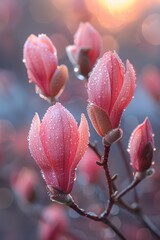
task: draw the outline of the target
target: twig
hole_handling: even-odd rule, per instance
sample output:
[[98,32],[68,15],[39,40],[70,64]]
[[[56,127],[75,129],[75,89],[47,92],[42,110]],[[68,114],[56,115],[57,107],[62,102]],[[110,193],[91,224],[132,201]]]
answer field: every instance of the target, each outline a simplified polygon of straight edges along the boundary
[[75,201],[70,201],[72,202],[67,203],[67,207],[68,206],[77,212],[79,215],[84,216],[95,221],[100,222],[101,222],[107,225],[116,233],[119,238],[119,239],[126,240],[126,239],[119,231],[106,217],[102,216],[102,214],[99,216],[94,213],[90,212],[87,212],[83,209],[79,208],[77,204],[75,203],[73,202]]
[[130,184],[118,194],[115,196],[115,201],[116,201],[126,194],[127,193],[132,189],[136,187],[141,181],[140,179],[136,178],[132,180],[134,181],[130,182],[132,183]]

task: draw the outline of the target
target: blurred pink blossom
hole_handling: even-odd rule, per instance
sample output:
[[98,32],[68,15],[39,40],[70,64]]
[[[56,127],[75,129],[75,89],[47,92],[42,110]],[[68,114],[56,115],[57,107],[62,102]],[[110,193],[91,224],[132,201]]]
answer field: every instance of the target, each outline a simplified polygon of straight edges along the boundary
[[97,181],[99,175],[99,171],[100,169],[95,162],[100,160],[100,158],[96,152],[90,147],[88,147],[86,153],[85,153],[83,158],[80,162],[78,166],[78,168],[83,177],[87,180],[88,183],[93,183]]
[[58,240],[61,235],[67,230],[68,222],[67,216],[66,215],[62,207],[57,205],[49,205],[43,210],[41,219],[39,223],[38,230],[39,240]]
[[26,167],[23,167],[20,171],[14,172],[13,173],[11,177],[11,184],[12,188],[17,195],[18,196],[23,199],[27,201],[32,201],[33,196],[34,197],[36,185],[38,185],[38,178],[37,173],[33,170]]
[[90,23],[86,22],[87,23],[80,23],[79,27],[77,31],[74,36],[74,45],[68,46],[66,49],[69,59],[73,65],[79,69],[79,73],[83,76],[88,77],[89,72],[91,71],[96,62],[98,57],[100,56],[102,42],[100,34],[94,28]]

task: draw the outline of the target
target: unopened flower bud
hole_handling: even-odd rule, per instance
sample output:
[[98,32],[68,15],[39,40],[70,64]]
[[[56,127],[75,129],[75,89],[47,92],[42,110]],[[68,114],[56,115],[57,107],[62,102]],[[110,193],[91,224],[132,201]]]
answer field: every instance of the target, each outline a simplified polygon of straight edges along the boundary
[[66,51],[69,59],[73,65],[75,67],[78,78],[82,80],[88,78],[88,76],[96,62],[98,57],[99,57],[101,51],[101,47],[102,43],[100,34],[94,28],[90,23],[86,22],[87,23],[80,23],[79,27],[77,31],[74,36],[74,45],[67,46]]
[[154,143],[154,137],[151,125],[148,118],[146,118],[144,122],[142,124],[138,125],[136,129],[133,132],[130,139],[129,144],[129,151],[132,165],[133,169],[137,172],[141,172],[141,173],[145,172],[151,167],[153,155]]
[[[104,54],[98,61],[94,68],[89,77],[88,84],[88,98],[89,104],[92,104],[98,108],[96,110],[100,108],[99,112],[94,114],[94,109],[92,109],[92,116],[96,115],[97,123],[93,122],[92,117],[91,118],[92,123],[96,130],[100,136],[104,136],[107,132],[103,131],[99,133],[96,128],[97,124],[99,129],[101,125],[105,126],[105,130],[110,130],[113,129],[118,128],[120,122],[121,116],[124,110],[128,105],[132,99],[134,94],[135,86],[135,73],[132,65],[127,59],[126,66],[126,70],[124,65],[118,55],[114,52],[109,51]],[[103,118],[103,121],[99,119],[100,112]],[[109,125],[107,129],[107,125]]]

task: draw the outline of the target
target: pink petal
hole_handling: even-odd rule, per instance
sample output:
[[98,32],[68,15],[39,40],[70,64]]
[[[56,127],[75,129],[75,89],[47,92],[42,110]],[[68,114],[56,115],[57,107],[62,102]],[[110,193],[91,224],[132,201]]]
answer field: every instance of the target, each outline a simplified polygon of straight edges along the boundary
[[117,52],[111,53],[113,52],[109,52],[110,57],[110,61],[108,61],[107,66],[108,71],[110,76],[111,86],[111,96],[110,111],[111,111],[114,104],[119,94],[123,84],[124,79],[124,66],[120,58],[119,57],[116,53]]
[[81,115],[81,120],[80,125],[78,130],[79,134],[79,141],[77,150],[76,155],[74,161],[70,162],[71,166],[70,167],[70,180],[68,184],[68,190],[70,193],[70,186],[72,186],[74,181],[75,175],[75,169],[77,165],[84,155],[85,151],[87,150],[89,139],[89,130],[88,123],[86,119],[84,114]]
[[51,46],[51,42],[48,37],[45,36],[41,37],[42,35],[38,37],[31,35],[27,40],[24,46],[24,58],[28,73],[30,80],[37,84],[41,90],[42,90],[43,94],[48,95],[50,94],[50,89],[49,84],[52,76],[57,67],[57,59],[56,50],[52,43],[52,49]]
[[107,113],[108,113],[110,105],[111,97],[111,86],[109,73],[107,68],[106,64],[109,59],[109,58],[108,54],[104,54],[103,56],[98,62],[91,73],[88,83],[88,92],[89,102],[90,102],[100,107]]
[[57,179],[53,169],[52,169],[48,160],[45,154],[40,138],[39,134],[40,128],[40,120],[38,114],[35,114],[34,118],[33,119],[29,133],[29,147],[31,155],[34,159],[41,169],[43,173],[46,183],[50,185],[55,185],[53,186],[58,187]]
[[81,115],[81,120],[80,125],[78,130],[79,134],[79,141],[77,150],[76,155],[74,162],[72,162],[72,167],[76,166],[78,163],[82,158],[88,146],[89,140],[89,129],[87,120],[84,114]]
[[68,110],[63,107],[59,102],[49,108],[44,117],[42,121],[40,132],[40,136],[45,152],[50,164],[55,171],[57,176],[59,185],[64,192],[67,192],[68,183],[70,176],[69,177],[70,168],[70,164],[74,159],[75,157],[79,139],[78,133],[78,129],[77,124],[74,118]]
[[144,142],[142,142],[142,132],[140,127],[139,129],[140,124],[138,127],[138,128],[135,129],[132,134],[129,142],[129,150],[131,162],[134,169],[137,170],[139,169],[139,159],[140,151],[142,148],[144,144]]
[[123,111],[128,105],[133,97],[135,88],[135,72],[132,65],[127,60],[126,67],[126,72],[123,85],[120,92],[118,97],[115,103],[111,112],[110,117],[112,125],[113,129],[114,128],[118,127],[121,116]]
[[25,43],[24,48],[24,59],[28,74],[29,79],[36,84],[41,88],[44,88],[44,82],[41,80],[45,78],[45,75],[44,68],[40,66],[42,66],[42,63],[41,58],[39,58],[40,55],[37,44],[36,45],[37,37],[34,35],[30,35]]

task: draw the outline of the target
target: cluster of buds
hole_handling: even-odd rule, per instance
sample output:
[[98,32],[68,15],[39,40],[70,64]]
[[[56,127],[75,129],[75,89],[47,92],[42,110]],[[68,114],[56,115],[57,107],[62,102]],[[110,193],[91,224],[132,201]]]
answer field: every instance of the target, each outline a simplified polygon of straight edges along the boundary
[[[119,126],[122,114],[133,98],[135,89],[135,72],[131,63],[127,59],[125,67],[116,52],[107,52],[96,62],[100,54],[101,48],[101,38],[98,32],[88,23],[81,23],[74,37],[74,45],[66,47],[67,54],[71,62],[77,70],[77,76],[84,79],[88,79],[87,92],[88,90],[88,104],[87,109],[89,117],[94,128],[103,141],[103,145],[109,147],[121,138],[123,133]],[[34,117],[29,134],[29,148],[32,156],[40,168],[49,192],[51,199],[63,203],[72,201],[70,194],[72,190],[75,178],[75,171],[78,164],[83,157],[88,146],[89,136],[89,130],[87,120],[82,113],[81,122],[79,128],[72,114],[64,107],[59,102],[48,109],[41,122],[37,113]],[[53,103],[58,95],[61,93],[68,77],[67,67],[63,65],[58,66],[57,51],[47,36],[43,35],[36,36],[31,35],[27,40],[24,46],[24,60],[30,81],[35,83],[37,91],[44,98]],[[134,170],[136,172],[135,176],[144,175],[150,167],[152,162],[154,144],[152,128],[147,117],[144,122],[135,129],[130,139],[129,145],[131,162]],[[93,151],[88,149],[87,154],[93,155]]]

